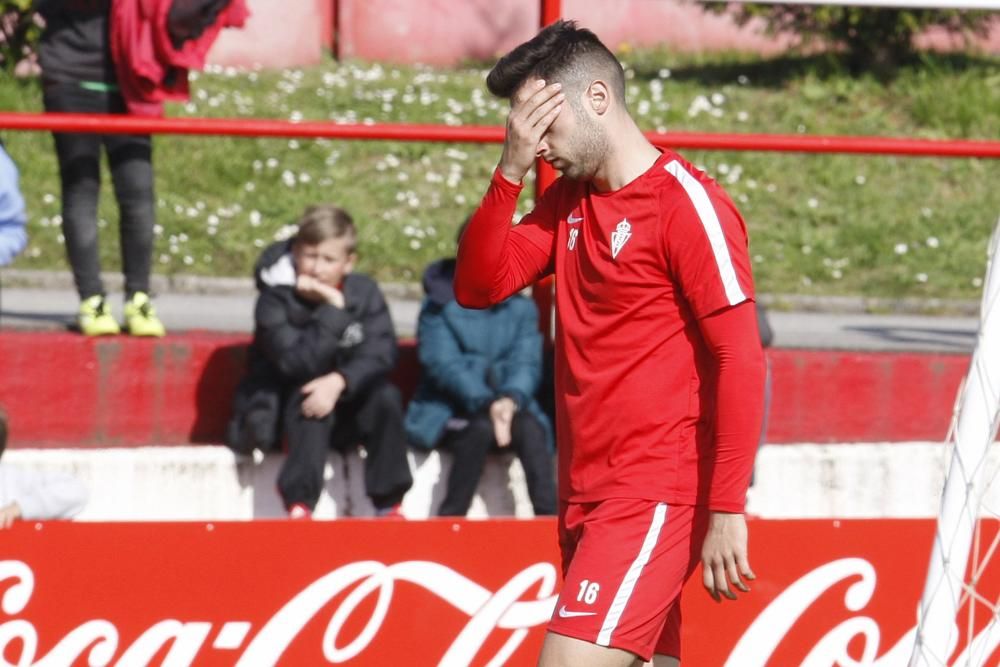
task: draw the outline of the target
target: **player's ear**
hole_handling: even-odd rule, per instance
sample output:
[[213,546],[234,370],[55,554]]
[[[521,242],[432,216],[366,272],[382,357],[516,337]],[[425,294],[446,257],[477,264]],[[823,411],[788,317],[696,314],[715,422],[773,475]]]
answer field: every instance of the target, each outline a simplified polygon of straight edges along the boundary
[[611,97],[609,88],[606,82],[600,80],[596,80],[591,83],[586,92],[586,104],[593,112],[599,116],[604,115],[610,108]]

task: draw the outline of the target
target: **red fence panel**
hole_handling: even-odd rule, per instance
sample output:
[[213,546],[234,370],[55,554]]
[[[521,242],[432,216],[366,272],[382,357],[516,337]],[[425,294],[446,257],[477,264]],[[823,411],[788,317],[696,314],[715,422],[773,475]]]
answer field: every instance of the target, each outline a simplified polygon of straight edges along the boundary
[[[55,447],[126,446],[221,442],[236,383],[243,374],[248,335],[193,332],[172,335],[162,341],[121,337],[93,339],[66,332],[35,332],[1,331],[0,354],[5,370],[5,381],[0,384],[0,399],[11,419],[12,446]],[[773,388],[767,440],[771,443],[917,441],[943,441],[951,420],[954,397],[968,367],[968,355],[949,354],[769,349]],[[403,340],[393,380],[408,397],[414,389],[419,372],[413,340]]]

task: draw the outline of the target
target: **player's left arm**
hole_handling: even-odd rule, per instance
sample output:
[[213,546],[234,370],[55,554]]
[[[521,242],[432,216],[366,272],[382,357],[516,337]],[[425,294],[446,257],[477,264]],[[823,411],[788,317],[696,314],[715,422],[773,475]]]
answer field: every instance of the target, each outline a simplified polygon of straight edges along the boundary
[[666,205],[665,245],[669,270],[699,324],[703,340],[716,361],[715,444],[709,491],[710,526],[703,549],[704,585],[715,599],[736,597],[729,584],[739,590],[747,590],[742,578],[753,578],[747,556],[747,534],[743,510],[762,422],[765,367],[756,317],[753,284],[746,225],[730,199],[709,179],[702,178],[688,165],[676,160],[666,168],[680,187],[667,190],[671,196]]
[[710,517],[708,531],[702,550],[703,582],[710,595],[719,602],[723,596],[732,599],[737,598],[733,588],[746,593],[749,589],[744,580],[754,578],[748,556],[746,523],[743,512],[763,417],[763,392],[765,368],[758,330],[755,304],[747,299],[738,305],[728,307],[699,320],[701,332],[716,361],[718,368],[715,425],[715,457],[709,495]]

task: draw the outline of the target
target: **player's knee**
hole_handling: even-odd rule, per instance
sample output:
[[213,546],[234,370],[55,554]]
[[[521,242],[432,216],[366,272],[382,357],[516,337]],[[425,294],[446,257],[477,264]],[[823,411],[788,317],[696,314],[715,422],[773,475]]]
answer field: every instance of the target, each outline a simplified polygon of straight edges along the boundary
[[403,402],[401,393],[395,385],[388,382],[385,382],[372,389],[372,394],[370,399],[379,418],[401,417],[403,413]]
[[493,425],[488,418],[475,418],[470,421],[466,428],[463,440],[467,446],[483,453],[487,452],[491,448],[495,442],[495,433]]

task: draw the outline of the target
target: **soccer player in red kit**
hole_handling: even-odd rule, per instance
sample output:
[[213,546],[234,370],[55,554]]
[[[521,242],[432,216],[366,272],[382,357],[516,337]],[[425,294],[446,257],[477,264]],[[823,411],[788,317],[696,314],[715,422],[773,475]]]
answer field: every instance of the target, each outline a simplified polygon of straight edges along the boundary
[[[461,239],[455,283],[456,299],[465,307],[489,307],[552,272],[556,277],[556,386],[559,487],[559,535],[565,581],[538,662],[545,667],[628,666],[652,659],[657,666],[680,664],[680,591],[700,559],[704,586],[715,599],[734,598],[754,576],[748,561],[744,503],[762,420],[764,365],[757,325],[746,227],[735,206],[717,183],[672,151],[661,151],[647,141],[627,111],[622,65],[592,32],[560,20],[502,58],[487,77],[489,91],[511,102],[502,157],[482,202]],[[563,174],[518,224],[512,225],[522,180],[538,155]]]

